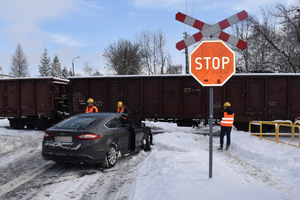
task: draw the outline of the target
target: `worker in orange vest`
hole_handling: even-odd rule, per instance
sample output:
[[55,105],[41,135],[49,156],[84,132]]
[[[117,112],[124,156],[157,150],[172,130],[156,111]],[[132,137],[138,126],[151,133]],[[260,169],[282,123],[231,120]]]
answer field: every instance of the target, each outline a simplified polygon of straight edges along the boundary
[[123,104],[120,100],[117,104],[117,112],[120,113],[124,113],[128,114],[128,108],[125,106]]
[[233,124],[234,120],[234,113],[231,109],[231,105],[229,102],[225,102],[224,106],[224,110],[223,113],[220,118],[221,120],[221,124],[220,122],[221,127],[220,138],[220,147],[217,149],[221,150],[223,149],[224,137],[226,134],[226,140],[227,138],[226,145],[226,150],[228,150],[231,142],[231,137],[230,137]]
[[85,110],[85,113],[89,113],[98,112],[98,108],[95,106],[94,105],[94,100],[91,98],[90,97],[87,101],[87,106]]

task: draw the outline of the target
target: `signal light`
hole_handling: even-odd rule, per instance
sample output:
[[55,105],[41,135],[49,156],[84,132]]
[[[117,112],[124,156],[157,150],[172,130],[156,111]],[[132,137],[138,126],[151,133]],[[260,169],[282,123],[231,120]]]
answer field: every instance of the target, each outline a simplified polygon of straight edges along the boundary
[[100,135],[94,134],[93,134],[87,133],[89,134],[83,134],[75,136],[77,139],[82,140],[91,140],[100,138]]
[[44,137],[46,138],[50,138],[51,136],[49,133],[45,132],[44,133]]

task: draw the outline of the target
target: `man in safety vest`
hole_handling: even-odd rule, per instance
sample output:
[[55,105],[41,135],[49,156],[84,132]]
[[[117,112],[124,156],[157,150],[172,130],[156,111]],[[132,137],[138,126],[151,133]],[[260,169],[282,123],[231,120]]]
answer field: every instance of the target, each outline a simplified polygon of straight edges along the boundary
[[128,108],[125,106],[123,104],[120,100],[117,104],[117,112],[120,113],[124,113],[128,114]]
[[226,149],[227,151],[230,145],[231,141],[231,140],[230,136],[232,127],[233,126],[234,118],[234,112],[229,108],[231,108],[231,104],[228,102],[227,101],[224,105],[224,111],[221,117],[220,116],[221,121],[220,126],[221,124],[220,141],[220,147],[217,149],[222,150],[223,148],[224,138],[225,134],[227,138],[226,146]]
[[87,101],[87,106],[85,110],[85,113],[89,113],[98,112],[98,108],[97,107],[92,104],[94,104],[94,100],[91,98],[90,97]]

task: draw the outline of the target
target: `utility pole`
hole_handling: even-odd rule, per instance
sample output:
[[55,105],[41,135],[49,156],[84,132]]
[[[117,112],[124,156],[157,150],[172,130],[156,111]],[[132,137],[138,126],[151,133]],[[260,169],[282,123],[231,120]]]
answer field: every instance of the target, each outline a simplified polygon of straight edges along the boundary
[[299,33],[298,37],[298,41],[300,44],[300,32],[299,34],[300,30],[300,9],[296,10],[298,11],[298,15],[296,15],[296,18],[298,22],[298,35]]
[[78,57],[74,57],[72,60],[72,66],[73,72],[73,76],[75,76],[74,65],[74,60],[78,58],[80,58],[80,56],[76,56]]
[[[185,50],[185,56],[186,70],[186,74],[189,74],[189,62],[188,58],[189,60],[188,55],[188,47],[186,47]],[[184,34],[184,38],[185,40],[188,36],[187,32],[182,33]]]

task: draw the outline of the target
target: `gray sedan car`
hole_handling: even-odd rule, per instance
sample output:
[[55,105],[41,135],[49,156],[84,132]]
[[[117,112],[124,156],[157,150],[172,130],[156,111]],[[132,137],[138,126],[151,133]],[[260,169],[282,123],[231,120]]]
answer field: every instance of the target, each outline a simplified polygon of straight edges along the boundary
[[115,113],[86,113],[73,116],[61,122],[45,131],[42,146],[42,157],[47,160],[52,160],[58,163],[68,162],[73,163],[103,164],[104,167],[111,167],[115,165],[119,157],[138,152],[141,148],[146,151],[150,150],[152,142],[152,134],[150,128],[145,126],[145,124],[138,121],[132,117],[125,114]]

